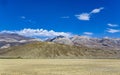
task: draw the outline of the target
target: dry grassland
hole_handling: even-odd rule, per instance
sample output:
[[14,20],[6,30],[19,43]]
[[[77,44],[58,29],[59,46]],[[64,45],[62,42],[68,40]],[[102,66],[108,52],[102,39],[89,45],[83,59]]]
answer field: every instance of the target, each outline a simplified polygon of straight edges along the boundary
[[0,75],[120,75],[120,60],[114,59],[0,59]]

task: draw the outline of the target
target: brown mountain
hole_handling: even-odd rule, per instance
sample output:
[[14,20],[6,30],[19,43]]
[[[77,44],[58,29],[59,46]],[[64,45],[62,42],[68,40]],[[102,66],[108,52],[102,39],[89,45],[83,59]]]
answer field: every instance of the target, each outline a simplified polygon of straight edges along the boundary
[[26,44],[31,42],[38,41],[36,39],[23,36],[17,34],[11,33],[0,33],[0,49],[7,48],[13,46],[17,46]]
[[70,38],[66,37],[60,37],[62,36],[58,37],[60,36],[56,37],[58,38],[54,38],[50,40],[50,39],[46,41],[58,43],[62,44],[73,45],[81,47],[81,46],[85,46],[89,48],[97,48],[107,50],[105,49],[110,50],[120,50],[120,39],[114,38],[94,38],[83,36],[74,36]]
[[105,50],[94,48],[90,48],[82,46],[81,47],[68,45],[58,44],[51,42],[35,42],[33,43],[28,44],[24,45],[11,47],[5,49],[1,49],[0,52],[0,58],[120,58],[120,51],[118,50]]

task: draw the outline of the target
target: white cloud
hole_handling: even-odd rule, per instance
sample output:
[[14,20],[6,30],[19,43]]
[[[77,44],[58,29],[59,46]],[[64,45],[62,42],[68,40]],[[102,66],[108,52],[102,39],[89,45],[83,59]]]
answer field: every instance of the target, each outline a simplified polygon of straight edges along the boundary
[[96,14],[94,13],[99,13],[100,11],[104,9],[104,7],[99,7],[101,8],[97,8],[91,11],[91,13]]
[[20,35],[31,37],[44,37],[49,38],[61,35],[63,36],[70,37],[73,35],[71,33],[63,32],[56,32],[52,30],[48,31],[49,30],[39,29],[33,29],[27,28],[29,29],[25,29],[18,31],[7,31],[5,30],[0,32],[3,33],[16,33]]
[[76,19],[83,20],[89,21],[91,17],[92,14],[94,14],[98,13],[105,8],[101,7],[99,8],[94,9],[90,12],[88,13],[84,13],[76,15],[74,15],[78,18]]
[[119,25],[118,24],[114,24],[108,23],[107,25],[111,27],[118,27]]
[[64,16],[60,18],[64,18],[67,19],[71,17],[68,16]]
[[83,13],[79,15],[74,15],[80,20],[90,20],[90,14],[86,13]]
[[120,32],[120,30],[114,29],[108,29],[107,32],[111,33],[115,33]]
[[106,39],[109,39],[111,37],[106,36],[102,38]]
[[21,16],[21,19],[26,19],[26,17],[25,16]]
[[82,34],[89,35],[93,35],[93,33],[91,32],[85,32]]

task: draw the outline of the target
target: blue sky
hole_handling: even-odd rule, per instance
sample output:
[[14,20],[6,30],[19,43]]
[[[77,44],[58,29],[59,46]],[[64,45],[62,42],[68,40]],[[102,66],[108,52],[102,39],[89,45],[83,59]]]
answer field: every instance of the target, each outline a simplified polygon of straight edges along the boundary
[[40,34],[40,37],[42,33],[43,37],[45,33],[46,37],[48,35],[59,35],[65,34],[63,35],[69,34],[66,36],[75,34],[80,35],[85,35],[95,37],[120,37],[120,0],[0,0],[0,31],[14,32],[21,33],[19,34],[27,33],[31,34],[31,36],[35,34],[39,36]]

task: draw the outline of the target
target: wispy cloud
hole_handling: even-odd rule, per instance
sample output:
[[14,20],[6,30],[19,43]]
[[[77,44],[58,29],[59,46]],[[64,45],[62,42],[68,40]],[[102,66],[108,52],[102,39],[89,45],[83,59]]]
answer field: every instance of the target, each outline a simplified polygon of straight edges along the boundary
[[16,33],[20,35],[31,37],[44,37],[49,38],[61,35],[63,36],[70,37],[72,36],[72,34],[67,32],[56,32],[53,30],[37,29],[33,29],[27,28],[29,29],[25,29],[17,31],[7,31],[5,30],[0,32],[3,33]]
[[114,24],[108,23],[107,25],[111,27],[118,27],[119,25],[118,24]]
[[68,16],[62,16],[64,17],[60,17],[66,19],[71,18]]
[[22,19],[26,19],[26,17],[24,16],[19,17]]
[[80,20],[90,20],[90,14],[86,13],[83,13],[79,15],[74,15]]
[[100,11],[104,9],[104,7],[99,7],[101,8],[97,8],[95,9],[90,12],[91,13],[95,14],[100,12]]
[[112,33],[116,33],[120,32],[120,30],[116,29],[108,29],[107,32]]
[[111,37],[106,36],[102,38],[108,39]]
[[89,21],[91,17],[92,14],[94,14],[98,13],[105,8],[101,7],[99,8],[94,9],[90,12],[88,13],[84,13],[76,15],[74,15],[78,18],[76,19],[83,20]]
[[85,32],[82,34],[89,35],[93,35],[93,33],[91,32]]

